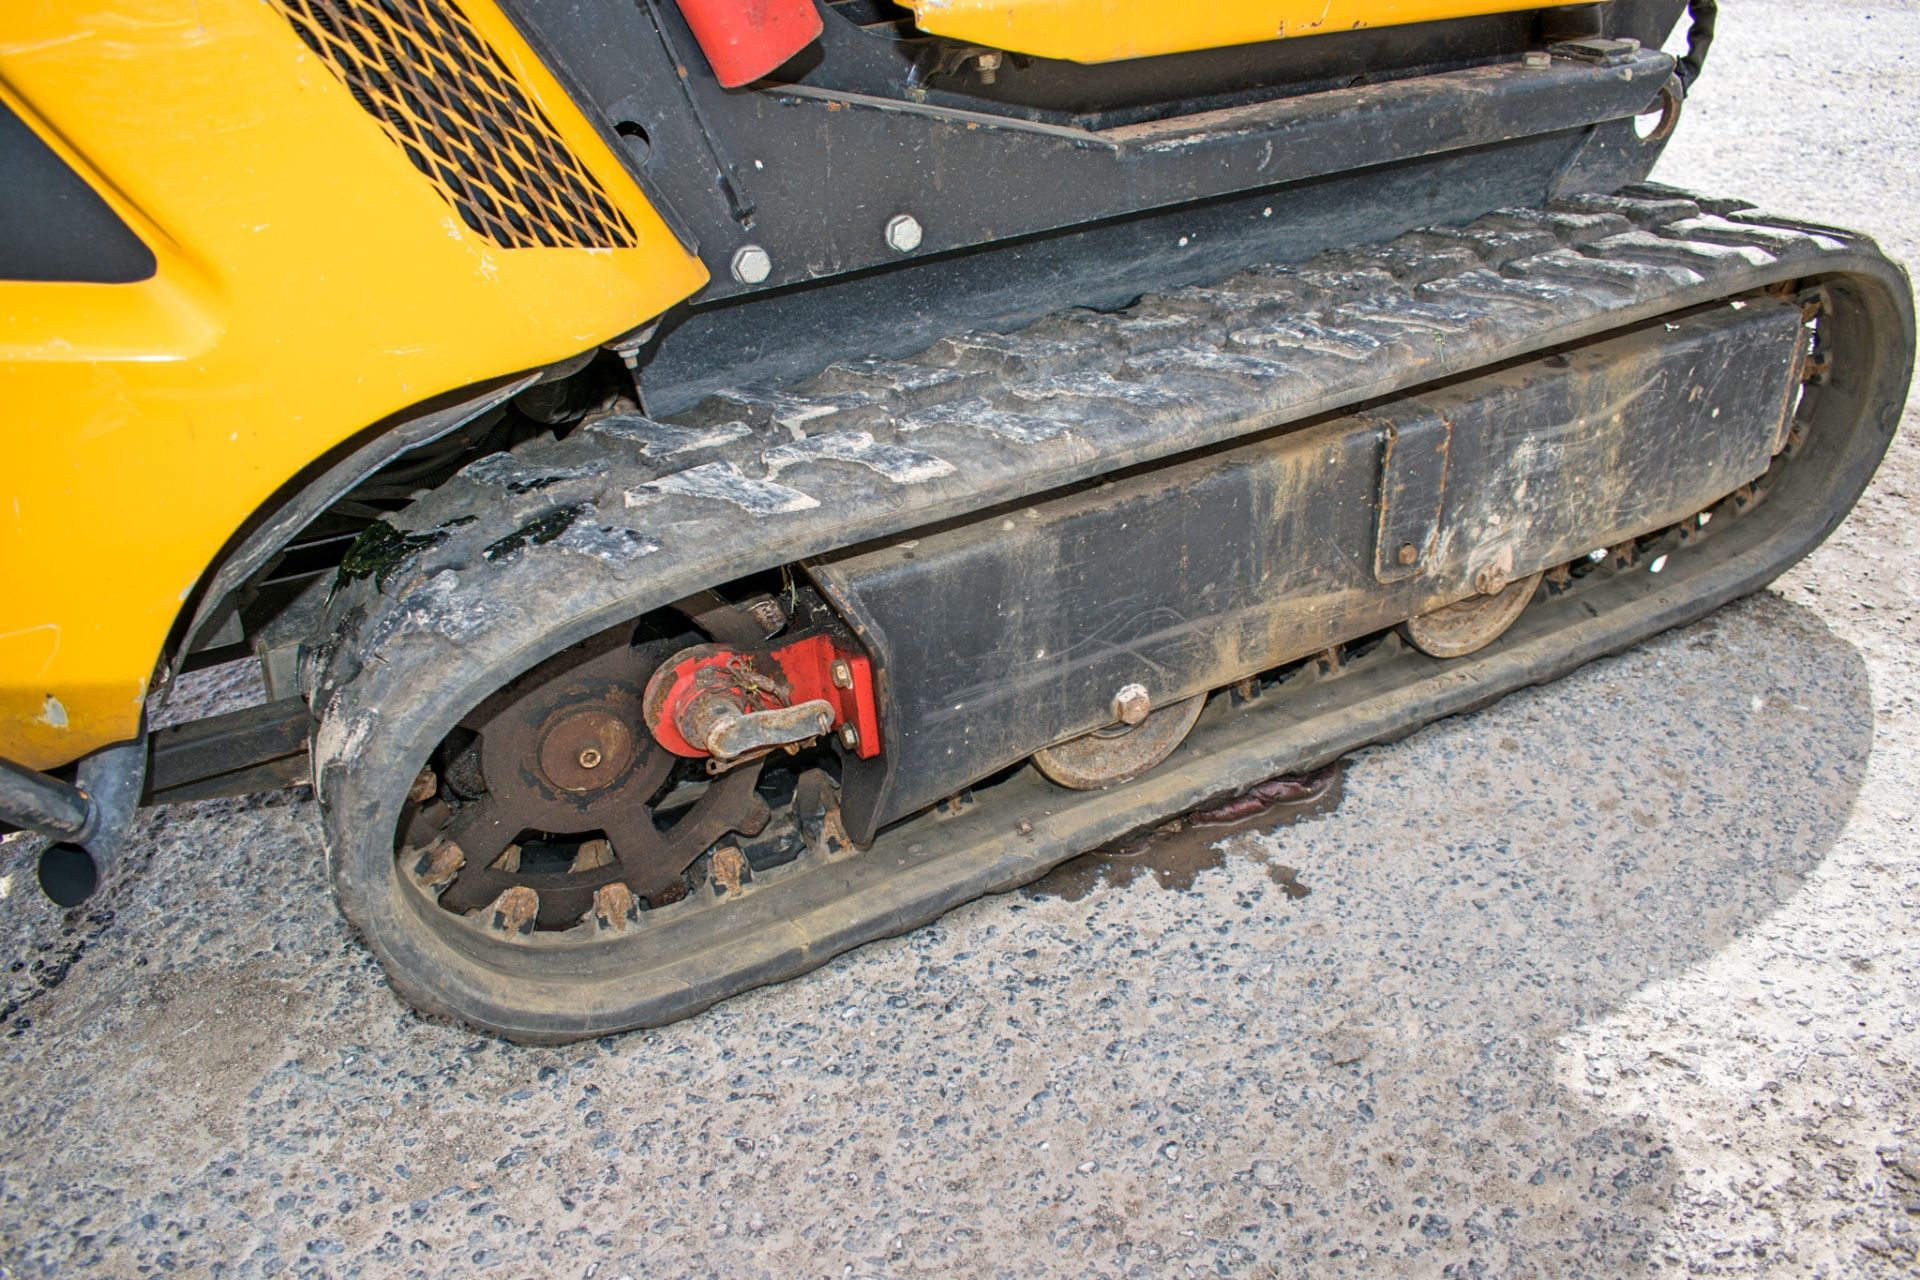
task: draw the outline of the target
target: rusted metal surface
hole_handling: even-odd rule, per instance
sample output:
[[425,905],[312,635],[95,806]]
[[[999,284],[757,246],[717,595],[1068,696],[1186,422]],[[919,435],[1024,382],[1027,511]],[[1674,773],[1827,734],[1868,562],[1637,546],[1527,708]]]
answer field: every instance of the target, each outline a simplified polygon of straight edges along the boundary
[[1075,790],[1099,789],[1123,783],[1160,764],[1184,740],[1205,705],[1205,695],[1195,696],[1144,714],[1132,722],[1120,715],[1121,725],[1094,731],[1033,753],[1034,765],[1052,781]]
[[676,755],[705,759],[710,774],[782,747],[793,749],[810,744],[831,730],[835,708],[823,700],[790,703],[792,687],[754,670],[752,658],[718,646],[697,646],[673,656],[651,677],[644,699],[647,726],[656,742]]
[[623,933],[637,913],[638,908],[636,899],[626,885],[617,882],[603,886],[594,893],[594,914],[596,923],[600,928]]
[[803,774],[797,782],[793,803],[803,838],[810,853],[817,857],[832,860],[853,851],[854,844],[846,829],[841,814],[839,789],[824,772],[814,769]]
[[743,714],[722,715],[708,725],[702,741],[717,762],[730,763],[781,747],[796,748],[811,744],[830,730],[833,718],[832,706],[821,699]]
[[1460,600],[1402,623],[1401,632],[1414,647],[1434,658],[1454,658],[1473,653],[1496,640],[1520,617],[1540,585],[1544,573],[1537,572],[1494,590]]
[[743,879],[748,872],[748,862],[741,850],[728,844],[717,849],[711,854],[710,869],[711,882],[721,891],[730,894],[737,894],[741,891]]
[[488,926],[497,931],[509,935],[519,935],[531,932],[541,907],[539,895],[534,889],[524,886],[513,886],[502,891],[488,909]]
[[[555,717],[542,734],[537,748],[539,776],[561,790],[580,793],[592,792],[625,775],[640,750],[633,728],[614,711],[600,706],[571,709]],[[631,710],[630,699],[619,699],[621,710]]]
[[601,892],[616,885],[632,899],[660,904],[684,894],[683,873],[715,840],[730,831],[754,831],[766,818],[765,804],[754,793],[756,771],[750,769],[712,780],[698,797],[667,820],[653,807],[673,789],[676,759],[648,736],[641,713],[641,687],[659,659],[659,646],[635,648],[619,632],[543,665],[478,708],[463,722],[473,740],[455,752],[464,764],[455,773],[468,790],[434,827],[411,835],[436,842],[415,858],[415,883],[449,913],[511,919],[510,931],[566,929],[591,917],[607,918],[623,899]]

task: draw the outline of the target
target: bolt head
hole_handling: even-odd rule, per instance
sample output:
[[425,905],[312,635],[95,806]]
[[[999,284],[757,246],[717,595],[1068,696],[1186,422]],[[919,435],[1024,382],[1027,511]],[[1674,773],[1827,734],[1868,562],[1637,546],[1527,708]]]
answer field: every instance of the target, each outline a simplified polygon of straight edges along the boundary
[[598,767],[602,762],[603,757],[601,751],[594,747],[586,747],[579,753],[578,762],[583,769],[593,769]]
[[766,250],[759,245],[749,244],[742,246],[735,252],[731,261],[731,273],[738,282],[745,284],[759,284],[765,282],[771,274],[772,265],[770,256]]
[[923,238],[923,227],[911,214],[901,214],[890,218],[885,227],[886,242],[895,252],[908,253],[920,248]]
[[851,688],[853,683],[850,665],[844,660],[836,660],[832,663],[830,671],[831,679],[833,686],[844,689]]
[[1418,561],[1418,551],[1414,543],[1409,542],[1401,544],[1397,553],[1397,562],[1403,566],[1412,566]]
[[1496,565],[1488,565],[1478,571],[1474,580],[1475,589],[1482,595],[1496,595],[1508,585],[1508,578],[1504,569]]
[[1151,709],[1150,697],[1145,687],[1137,682],[1125,686],[1116,693],[1113,703],[1113,713],[1116,719],[1129,726],[1138,725],[1146,719]]
[[856,727],[850,723],[842,726],[839,735],[842,745],[849,750],[857,750],[859,745],[859,736]]

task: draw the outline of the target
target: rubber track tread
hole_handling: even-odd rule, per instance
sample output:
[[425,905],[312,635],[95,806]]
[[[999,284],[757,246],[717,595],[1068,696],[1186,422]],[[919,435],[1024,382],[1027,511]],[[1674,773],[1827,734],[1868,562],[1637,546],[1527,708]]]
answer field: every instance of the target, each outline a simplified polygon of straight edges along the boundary
[[[910,359],[839,362],[798,386],[726,392],[666,421],[608,412],[568,435],[481,460],[391,519],[390,551],[336,591],[328,641],[308,656],[303,677],[319,722],[311,756],[343,910],[359,921],[374,890],[337,862],[383,822],[389,833],[417,760],[397,760],[467,710],[447,701],[478,672],[515,673],[609,626],[723,582],[1365,402],[1780,281],[1841,271],[1897,276],[1864,236],[1763,217],[1737,204],[1645,188],[1492,213],[1463,227],[1429,229],[1293,265],[1252,266],[1216,283],[1146,296],[1122,312],[1061,311],[1017,332],[952,335]],[[924,868],[871,919],[851,904],[836,912],[831,936],[770,917],[748,960],[709,963],[684,952],[619,1019],[627,1026],[681,1017],[730,992],[806,969],[862,940],[900,931],[961,899],[1038,874],[1031,854],[1005,853],[965,874]],[[522,1038],[562,1039],[589,1029],[563,1018],[521,1023],[488,996],[455,1008],[414,987],[408,998]],[[1170,778],[1149,786],[1189,801],[1203,784]],[[1407,731],[1410,725],[1370,729],[1340,750]],[[1438,694],[1433,706],[1461,710],[1478,694]]]

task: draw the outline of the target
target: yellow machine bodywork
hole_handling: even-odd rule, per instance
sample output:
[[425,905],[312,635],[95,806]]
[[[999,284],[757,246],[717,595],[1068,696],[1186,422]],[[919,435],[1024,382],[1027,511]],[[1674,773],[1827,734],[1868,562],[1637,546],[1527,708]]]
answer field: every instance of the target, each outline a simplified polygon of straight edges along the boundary
[[914,10],[916,26],[930,33],[991,48],[1084,63],[1098,63],[1366,28],[1450,19],[1541,7],[1538,0],[903,0]]
[[630,226],[619,248],[504,247],[475,232],[290,24],[291,0],[17,0],[0,13],[0,98],[100,193],[157,258],[155,275],[133,284],[0,282],[0,759],[50,769],[137,734],[147,686],[183,604],[237,531],[300,471],[370,425],[437,395],[574,356],[627,331],[701,287],[707,273],[667,229],[609,149],[503,15],[485,0],[462,0],[467,19]]

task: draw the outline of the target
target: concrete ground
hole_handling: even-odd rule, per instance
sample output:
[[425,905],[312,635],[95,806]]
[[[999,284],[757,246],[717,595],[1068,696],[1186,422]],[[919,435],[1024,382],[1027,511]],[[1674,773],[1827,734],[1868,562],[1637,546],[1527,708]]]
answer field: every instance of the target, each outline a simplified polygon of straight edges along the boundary
[[[1911,404],[1904,433],[1863,504],[1828,546],[1770,591],[1630,654],[1352,760],[1335,814],[1229,844],[1224,865],[1171,890],[1149,875],[1086,895],[1003,895],[667,1030],[560,1049],[521,1049],[414,1019],[393,1000],[322,889],[314,812],[304,792],[151,814],[136,852],[85,912],[63,917],[33,890],[31,840],[0,847],[0,1010],[0,1276],[146,1275],[859,1276],[1330,1276],[1911,1275],[1920,1270],[1920,829],[1920,631],[1915,622],[1919,448]],[[1912,5],[1746,0],[1723,10],[1721,39],[1660,178],[1874,231],[1902,259],[1920,258],[1920,12]]]

